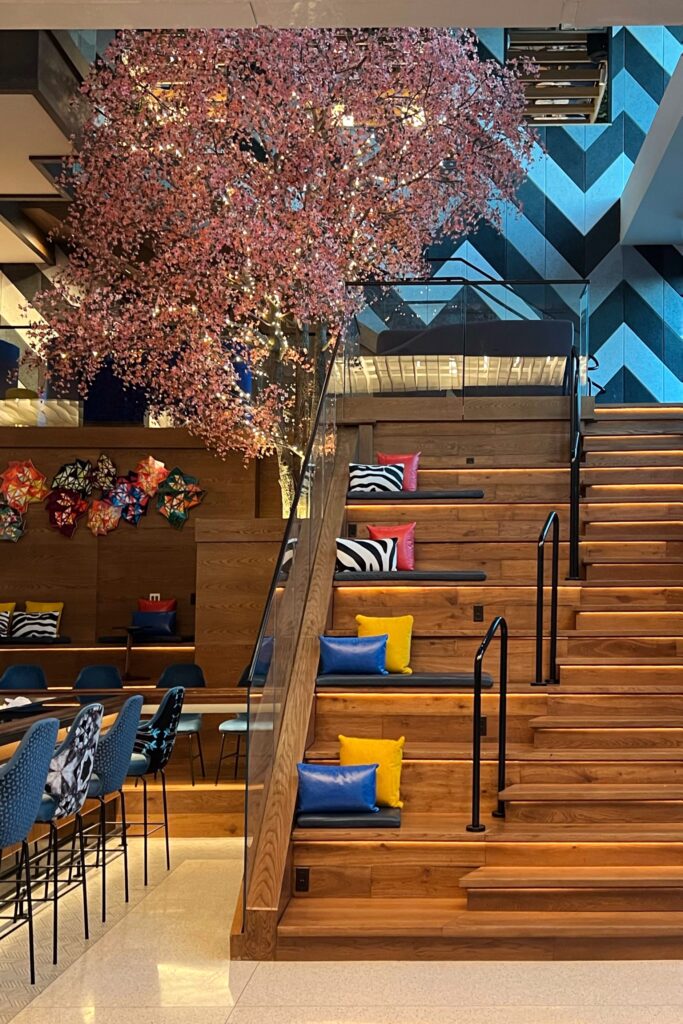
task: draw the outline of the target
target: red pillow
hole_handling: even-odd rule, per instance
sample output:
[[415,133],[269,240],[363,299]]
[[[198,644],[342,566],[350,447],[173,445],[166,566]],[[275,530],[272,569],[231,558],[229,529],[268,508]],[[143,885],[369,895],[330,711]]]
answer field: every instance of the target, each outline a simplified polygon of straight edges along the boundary
[[397,570],[414,570],[414,537],[416,522],[411,523],[392,526],[388,525],[374,526],[368,525],[367,529],[370,539],[376,540],[397,538]]
[[389,454],[377,452],[377,461],[379,465],[385,465],[404,464],[403,490],[410,491],[417,491],[417,477],[419,460],[421,452],[402,454]]
[[145,612],[171,612],[177,610],[177,599],[172,598],[170,599],[157,600],[143,599],[138,599],[138,611]]

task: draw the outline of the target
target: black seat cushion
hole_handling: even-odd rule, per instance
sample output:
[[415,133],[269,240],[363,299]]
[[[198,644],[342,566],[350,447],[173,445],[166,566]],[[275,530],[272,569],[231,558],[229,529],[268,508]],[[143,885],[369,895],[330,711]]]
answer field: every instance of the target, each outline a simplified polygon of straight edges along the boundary
[[460,582],[474,581],[481,582],[486,580],[486,575],[483,571],[477,570],[449,571],[396,570],[384,572],[368,572],[346,570],[334,573],[335,581],[340,582],[367,581],[371,582],[396,581],[407,581],[414,582],[427,581]]
[[320,813],[314,814],[298,814],[295,825],[299,828],[316,828],[329,829],[340,828],[344,829],[357,828],[361,829],[374,828],[399,828],[401,823],[401,812],[399,808],[382,807],[376,812],[369,812],[350,814],[333,813],[327,814]]
[[378,492],[354,490],[347,493],[347,502],[355,502],[372,503],[384,501],[391,502],[400,501],[445,499],[450,500],[480,499],[484,497],[484,491],[479,489],[466,489],[450,491],[444,490],[436,491],[430,490]]
[[[393,673],[386,675],[377,675],[327,674],[318,676],[316,681],[317,689],[336,688],[353,689],[386,688],[398,689],[403,688],[453,688],[471,689],[474,684],[472,673],[419,673],[407,674]],[[489,689],[493,686],[492,676],[482,672],[482,688]]]
[[18,647],[31,646],[49,646],[71,644],[70,637],[60,635],[51,637],[27,637],[22,639],[15,637],[4,637],[0,638],[0,646],[14,646]]

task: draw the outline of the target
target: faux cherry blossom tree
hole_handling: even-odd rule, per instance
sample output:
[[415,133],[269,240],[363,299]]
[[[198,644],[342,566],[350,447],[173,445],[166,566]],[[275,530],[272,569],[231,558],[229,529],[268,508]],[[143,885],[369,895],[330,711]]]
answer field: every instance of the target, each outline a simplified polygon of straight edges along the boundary
[[301,325],[325,325],[330,340],[362,305],[362,290],[345,287],[349,279],[390,278],[424,271],[424,248],[438,236],[462,236],[483,219],[497,226],[503,201],[514,201],[534,140],[523,118],[524,96],[517,69],[479,59],[472,34],[438,29],[258,30],[123,31],[82,86],[90,114],[66,171],[73,197],[65,227],[70,246],[67,264],[35,303],[50,327],[38,331],[41,353],[53,381],[86,391],[105,362],[127,385],[144,388],[151,410],[189,427],[222,455],[234,449],[251,458],[287,445],[292,435],[293,394],[272,367],[311,366],[310,336]]

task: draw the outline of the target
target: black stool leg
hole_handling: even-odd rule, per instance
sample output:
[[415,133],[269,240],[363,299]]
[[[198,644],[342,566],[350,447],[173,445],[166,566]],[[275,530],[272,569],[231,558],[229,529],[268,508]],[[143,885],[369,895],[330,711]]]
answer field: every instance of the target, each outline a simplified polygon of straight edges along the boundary
[[123,853],[124,875],[124,899],[127,904],[129,901],[129,887],[128,864],[128,852],[127,829],[125,798],[123,788],[119,791],[121,810],[122,846]]
[[87,897],[86,864],[85,853],[85,846],[82,815],[79,812],[76,816],[81,864],[83,900],[84,926],[84,936],[86,940],[89,939],[88,900]]
[[58,891],[59,877],[58,854],[58,837],[56,825],[52,821],[50,824],[50,844],[52,861],[53,885],[53,895],[52,899],[53,907],[53,965],[56,965],[58,961]]
[[188,734],[189,755],[190,767],[191,779],[191,783],[194,788],[195,785],[194,760],[194,752],[193,741],[194,733],[189,732]]
[[221,733],[221,742],[218,762],[216,774],[215,785],[217,786],[219,782],[220,775],[221,765],[223,761],[223,756],[224,748],[226,737],[225,733]]
[[170,851],[169,836],[168,819],[167,802],[166,783],[165,770],[161,769],[163,807],[164,828],[165,836],[166,858],[166,864],[167,870],[170,870]]
[[198,754],[200,762],[201,773],[203,778],[206,778],[206,775],[200,734],[198,731],[196,734],[198,750]]
[[143,835],[144,885],[148,886],[148,814],[147,791],[147,780],[145,776],[142,776],[143,788]]
[[106,837],[106,819],[105,802],[103,798],[100,798],[100,824],[102,856],[102,887],[101,910],[101,919],[103,923],[106,922],[107,897],[107,860]]
[[33,986],[36,982],[35,965],[35,953],[32,909],[31,878],[29,848],[28,843],[25,839],[22,844],[21,858],[25,867],[25,877],[28,931],[30,970],[30,982]]
[[234,779],[237,779],[238,773],[240,753],[241,743],[241,735],[239,732],[237,735],[237,741],[235,755]]

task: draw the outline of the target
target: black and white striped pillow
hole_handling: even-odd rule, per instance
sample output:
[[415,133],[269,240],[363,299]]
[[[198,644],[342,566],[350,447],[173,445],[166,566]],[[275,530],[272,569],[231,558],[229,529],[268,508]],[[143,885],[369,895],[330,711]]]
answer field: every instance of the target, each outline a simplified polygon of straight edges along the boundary
[[4,612],[0,612],[0,638],[9,638],[10,612],[6,611]]
[[283,554],[280,569],[281,575],[288,575],[293,563],[296,546],[298,541],[298,537],[292,537],[287,540]]
[[49,639],[56,638],[60,612],[49,612],[34,613],[22,612],[15,612],[12,618],[12,639],[22,640],[31,639]]
[[349,485],[349,491],[374,492],[400,492],[403,488],[404,464],[398,463],[386,466],[362,464],[350,464],[349,469],[350,480]]
[[397,569],[397,549],[398,543],[396,538],[390,538],[379,540],[361,540],[345,538],[336,538],[336,564],[335,571],[340,572],[348,571],[367,572],[389,572]]

